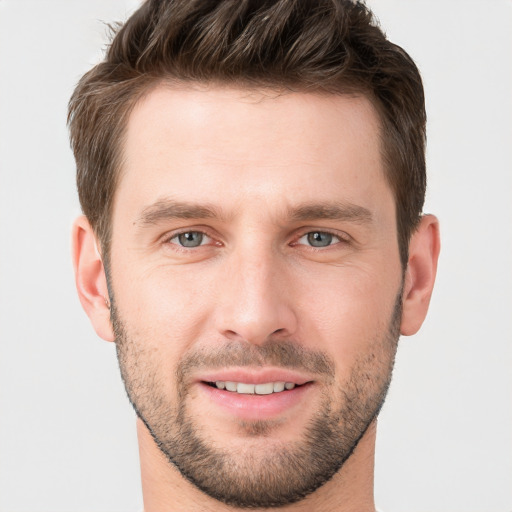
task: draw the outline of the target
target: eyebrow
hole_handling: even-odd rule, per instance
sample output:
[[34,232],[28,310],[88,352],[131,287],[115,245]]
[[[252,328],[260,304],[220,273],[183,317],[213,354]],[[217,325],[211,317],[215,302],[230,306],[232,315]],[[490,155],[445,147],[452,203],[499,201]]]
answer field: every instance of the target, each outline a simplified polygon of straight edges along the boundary
[[[143,226],[154,225],[160,222],[175,219],[217,219],[226,220],[226,215],[216,206],[209,204],[200,204],[177,201],[170,199],[161,199],[143,209],[141,214],[134,223]],[[372,213],[367,208],[350,203],[315,202],[310,204],[303,204],[286,210],[288,218],[296,222],[319,220],[326,220],[347,221],[365,224],[371,223],[373,219]]]
[[371,211],[362,206],[349,203],[332,203],[323,203],[305,204],[293,209],[290,213],[290,217],[295,221],[322,220],[350,221],[364,224],[368,224],[372,222],[373,218]]
[[206,204],[198,204],[176,201],[168,199],[163,199],[158,201],[143,209],[141,214],[135,222],[135,224],[139,224],[143,226],[157,224],[162,221],[173,219],[196,219],[223,218],[224,216],[218,208],[212,205]]

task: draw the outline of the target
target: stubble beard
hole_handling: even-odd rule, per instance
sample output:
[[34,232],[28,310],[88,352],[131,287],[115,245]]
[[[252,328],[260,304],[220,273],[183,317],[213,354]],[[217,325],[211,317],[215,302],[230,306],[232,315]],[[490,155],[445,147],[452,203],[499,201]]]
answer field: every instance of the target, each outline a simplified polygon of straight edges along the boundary
[[153,359],[141,340],[136,340],[128,334],[111,298],[111,316],[115,332],[117,352],[121,373],[130,402],[163,454],[190,482],[207,495],[223,503],[240,508],[268,508],[279,507],[300,501],[326,483],[340,470],[378,414],[384,402],[391,379],[398,339],[401,314],[401,292],[397,297],[392,317],[382,337],[371,344],[372,350],[358,358],[347,381],[335,387],[334,394],[324,392],[320,406],[311,418],[300,440],[286,444],[268,444],[265,438],[271,434],[273,426],[271,421],[240,422],[239,427],[250,440],[261,437],[261,450],[238,451],[218,448],[212,440],[204,437],[194,417],[188,410],[186,376],[199,366],[213,368],[220,362],[237,366],[261,366],[270,365],[313,370],[334,382],[334,362],[323,353],[306,351],[293,342],[273,340],[262,346],[232,343],[216,348],[215,353],[196,353],[180,361],[176,373],[176,403],[163,393],[158,374],[159,361]]

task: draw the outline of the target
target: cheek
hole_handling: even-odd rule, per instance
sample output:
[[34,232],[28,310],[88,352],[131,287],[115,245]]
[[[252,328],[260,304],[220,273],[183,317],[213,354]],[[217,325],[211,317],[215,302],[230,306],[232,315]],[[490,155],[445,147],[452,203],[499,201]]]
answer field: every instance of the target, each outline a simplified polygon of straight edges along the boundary
[[348,267],[338,269],[323,278],[317,275],[313,281],[301,288],[305,298],[300,315],[302,319],[302,329],[301,338],[310,345],[322,343],[324,349],[339,363],[337,371],[348,372],[358,358],[373,351],[380,351],[383,343],[387,344],[389,331],[393,316],[396,301],[400,288],[400,280],[390,278],[384,278],[382,273],[366,270],[361,268],[357,270]]
[[113,275],[113,289],[117,308],[128,333],[135,339],[140,340],[160,353],[162,361],[177,361],[200,335],[208,321],[210,309],[208,285],[201,276],[185,268],[161,267],[145,268],[137,274],[132,272],[130,279],[124,279],[122,270]]
[[[356,263],[337,266],[306,263],[297,265],[292,263],[284,265],[279,281],[280,288],[286,290],[282,297],[297,319],[297,330],[291,338],[312,349],[325,351],[339,363],[340,371],[350,368],[361,354],[373,350],[373,344],[387,335],[400,283],[399,267],[391,269],[385,260],[377,261],[368,254],[368,264]],[[113,289],[117,308],[128,333],[135,339],[158,354],[160,363],[167,371],[172,370],[187,351],[199,343],[211,344],[220,340],[214,321],[222,302],[218,299],[226,289],[229,274],[221,261],[195,265],[142,264],[138,261],[118,258],[113,273]]]

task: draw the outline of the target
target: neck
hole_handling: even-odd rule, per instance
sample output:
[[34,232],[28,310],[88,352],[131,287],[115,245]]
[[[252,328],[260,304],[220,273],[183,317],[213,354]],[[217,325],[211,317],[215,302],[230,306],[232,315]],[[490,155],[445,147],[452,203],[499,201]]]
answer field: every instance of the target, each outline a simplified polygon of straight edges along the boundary
[[[175,466],[169,463],[156,444],[144,424],[137,418],[137,429],[139,445],[144,512],[168,512],[190,510],[208,510],[208,512],[234,512],[241,509],[231,507],[206,495],[182,476]],[[331,480],[302,501],[273,510],[304,512],[347,512],[356,510],[360,512],[375,512],[373,493],[374,460],[376,429],[375,420],[370,426],[354,451],[342,468]],[[271,509],[256,509],[262,511]]]

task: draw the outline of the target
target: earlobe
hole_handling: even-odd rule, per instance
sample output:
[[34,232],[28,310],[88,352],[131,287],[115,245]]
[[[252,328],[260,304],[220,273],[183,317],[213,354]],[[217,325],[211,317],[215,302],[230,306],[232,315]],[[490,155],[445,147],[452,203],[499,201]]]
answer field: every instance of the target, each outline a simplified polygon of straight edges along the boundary
[[402,319],[401,324],[401,335],[413,335],[419,330],[426,316],[435,280],[440,249],[439,223],[436,217],[432,215],[424,215],[417,229],[413,234],[409,246],[409,257],[404,286]]
[[72,243],[73,263],[75,275],[75,281],[80,301],[97,334],[106,341],[114,341],[114,335],[110,318],[110,311],[108,299],[108,291],[104,267],[97,245],[96,237],[86,217],[81,216],[75,220],[72,230]]

